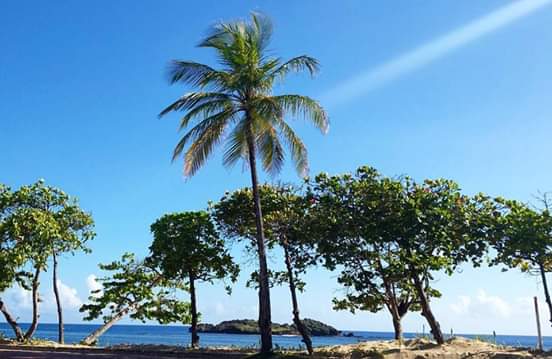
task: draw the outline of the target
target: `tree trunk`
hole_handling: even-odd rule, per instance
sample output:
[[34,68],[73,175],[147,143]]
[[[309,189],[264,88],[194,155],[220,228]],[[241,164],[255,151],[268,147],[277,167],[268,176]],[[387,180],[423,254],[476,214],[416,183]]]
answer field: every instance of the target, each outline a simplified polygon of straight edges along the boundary
[[99,328],[94,331],[81,341],[81,344],[86,345],[94,345],[98,341],[99,337],[105,333],[109,329],[117,322],[123,318],[130,311],[136,306],[136,302],[123,309],[113,316],[109,321],[105,323]]
[[431,309],[429,301],[425,292],[423,284],[418,276],[415,271],[412,271],[412,276],[416,290],[418,294],[419,299],[422,310],[422,314],[426,319],[431,329],[431,332],[434,338],[439,345],[444,344],[444,337],[441,330],[438,322],[434,316]]
[[35,271],[32,282],[32,307],[33,305],[32,321],[30,326],[25,334],[24,338],[29,340],[33,336],[37,328],[38,324],[38,320],[40,316],[39,313],[39,277],[41,272],[40,268],[36,268]]
[[57,256],[54,250],[53,253],[53,288],[56,302],[58,319],[58,340],[59,344],[64,344],[64,329],[63,314],[61,301],[59,293],[57,276],[58,277],[57,271],[58,267]]
[[550,321],[552,324],[552,303],[549,292],[547,283],[546,274],[543,264],[539,263],[539,267],[541,278],[542,280],[546,303],[547,303],[550,315]]
[[191,347],[195,349],[199,347],[199,337],[197,333],[198,314],[197,313],[196,297],[195,284],[194,275],[190,274],[190,287],[191,309]]
[[300,319],[298,303],[296,293],[296,288],[294,280],[295,280],[287,243],[284,240],[283,245],[285,260],[287,271],[290,291],[291,295],[293,311],[293,320],[297,329],[302,336],[302,340],[305,344],[309,355],[312,355],[313,353],[312,341],[310,337],[307,329],[303,323]]
[[14,332],[16,340],[19,341],[23,341],[24,339],[24,335],[21,329],[21,328],[16,321],[16,320],[11,314],[3,301],[0,298],[0,310],[3,314],[5,318],[7,323],[11,326]]
[[252,185],[252,191],[254,204],[256,225],[257,246],[259,263],[259,326],[261,337],[261,353],[266,354],[271,353],[273,348],[272,343],[271,311],[267,263],[261,204],[258,186],[258,181],[256,167],[256,156],[254,139],[250,131],[247,136],[248,151]]
[[399,316],[392,315],[393,324],[394,330],[394,336],[395,340],[402,341],[402,332],[403,334],[401,319],[403,319]]

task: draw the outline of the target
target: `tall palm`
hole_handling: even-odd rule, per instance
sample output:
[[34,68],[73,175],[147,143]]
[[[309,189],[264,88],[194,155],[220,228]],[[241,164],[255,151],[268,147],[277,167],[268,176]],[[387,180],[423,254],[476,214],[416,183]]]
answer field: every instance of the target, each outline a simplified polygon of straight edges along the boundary
[[174,149],[173,161],[183,155],[185,176],[194,176],[218,144],[225,143],[223,162],[225,166],[232,166],[242,158],[250,167],[256,223],[256,233],[260,280],[259,293],[259,324],[261,336],[261,352],[266,353],[272,351],[270,300],[262,212],[258,189],[257,160],[259,156],[263,170],[275,175],[282,167],[284,160],[284,150],[282,142],[287,145],[296,168],[302,176],[308,170],[307,151],[304,144],[283,118],[287,115],[302,117],[310,121],[325,134],[328,128],[327,114],[317,102],[309,97],[293,94],[273,95],[273,84],[290,73],[307,70],[311,75],[318,71],[318,60],[308,56],[299,56],[283,62],[279,58],[268,56],[267,49],[272,32],[272,25],[267,17],[252,13],[251,20],[217,24],[198,46],[215,49],[220,67],[216,69],[200,63],[178,60],[171,63],[169,72],[171,84],[182,83],[195,87],[196,91],[187,93],[161,112],[160,117],[174,111],[181,111],[185,113],[181,120],[180,129],[188,129]]

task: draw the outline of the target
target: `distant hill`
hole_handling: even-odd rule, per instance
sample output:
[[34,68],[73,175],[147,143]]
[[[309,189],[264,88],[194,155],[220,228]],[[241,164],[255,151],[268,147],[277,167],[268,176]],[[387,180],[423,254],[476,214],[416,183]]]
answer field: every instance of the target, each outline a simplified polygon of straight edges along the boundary
[[[239,319],[220,322],[221,323],[215,325],[211,324],[198,324],[198,332],[237,334],[259,334],[259,330],[257,321],[249,319]],[[339,331],[333,327],[316,320],[305,318],[302,321],[309,332],[312,336],[336,336],[341,335]],[[276,335],[299,335],[294,324],[284,324],[272,323],[272,332]]]

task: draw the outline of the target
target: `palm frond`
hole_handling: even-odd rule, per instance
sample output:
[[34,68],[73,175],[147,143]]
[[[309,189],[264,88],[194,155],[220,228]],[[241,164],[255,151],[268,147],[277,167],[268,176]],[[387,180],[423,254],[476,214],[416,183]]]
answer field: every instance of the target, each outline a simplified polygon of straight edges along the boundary
[[248,31],[251,35],[252,39],[254,43],[257,47],[259,53],[261,53],[265,50],[269,43],[272,36],[273,28],[270,18],[263,14],[256,12],[251,12],[251,24],[248,28]]
[[172,159],[173,161],[179,157],[184,150],[185,146],[192,141],[196,142],[200,141],[203,136],[208,132],[210,127],[224,127],[228,125],[231,121],[235,113],[235,109],[229,108],[206,118],[201,121],[195,126],[188,131],[180,140],[175,147]]
[[176,111],[184,111],[189,110],[196,106],[199,106],[204,103],[214,101],[230,101],[234,100],[233,95],[219,92],[192,92],[186,94],[170,105],[163,110],[161,112],[158,116],[161,117],[171,112]]
[[312,57],[305,55],[295,57],[282,64],[271,72],[268,76],[272,79],[281,79],[285,78],[288,73],[292,72],[300,72],[306,70],[310,73],[311,77],[319,71],[319,64],[318,60]]
[[254,123],[254,127],[253,129],[255,137],[256,149],[262,160],[262,166],[265,171],[272,175],[274,175],[280,171],[283,165],[285,156],[283,148],[278,138],[278,134],[276,130],[273,126],[272,119],[257,119]]
[[219,144],[222,141],[224,132],[228,124],[228,118],[227,117],[214,122],[205,128],[198,136],[186,152],[184,158],[185,163],[184,168],[184,177],[192,177],[202,166],[212,152],[215,146]]
[[233,167],[238,161],[242,159],[246,159],[248,154],[248,150],[246,134],[246,128],[249,122],[245,120],[247,119],[242,119],[234,128],[228,138],[223,158],[223,162],[224,166],[229,167]]
[[300,95],[281,95],[279,96],[273,96],[272,99],[280,105],[284,112],[289,113],[294,116],[300,116],[311,122],[323,133],[327,133],[329,126],[329,121],[326,113],[319,103],[309,97]]
[[296,170],[299,175],[303,177],[307,174],[309,169],[308,162],[308,153],[306,147],[302,141],[293,130],[284,120],[278,119],[277,122],[277,126],[279,129],[281,134],[285,140],[290,152],[292,160],[295,166]]
[[181,118],[179,130],[186,128],[191,121],[196,118],[201,117],[205,119],[211,116],[216,113],[233,107],[233,102],[226,100],[212,100],[214,101],[205,102],[201,104],[196,106],[190,110]]
[[188,85],[202,87],[200,88],[211,87],[217,90],[221,90],[228,87],[232,87],[233,80],[231,74],[223,71],[219,71],[212,68],[210,66],[199,63],[179,60],[173,60],[169,66],[168,70],[169,82],[173,84],[180,82]]

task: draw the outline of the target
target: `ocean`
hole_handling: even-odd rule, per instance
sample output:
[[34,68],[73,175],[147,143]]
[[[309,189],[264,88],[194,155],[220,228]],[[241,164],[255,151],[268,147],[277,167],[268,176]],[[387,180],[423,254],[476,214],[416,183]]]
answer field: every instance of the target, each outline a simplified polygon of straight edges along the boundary
[[[186,326],[126,325],[115,325],[100,338],[99,345],[106,346],[120,344],[158,344],[187,346],[190,341],[190,335]],[[210,333],[200,333],[200,345],[205,346],[220,346],[255,347],[259,346],[259,336],[255,335],[220,334]],[[314,346],[321,346],[347,344],[370,340],[388,340],[393,339],[393,333],[387,332],[357,331],[344,330],[345,333],[353,333],[354,337],[337,336],[333,337],[312,337]],[[65,329],[65,343],[77,343],[99,326],[92,324],[66,324]],[[496,335],[496,343],[511,346],[536,347],[537,338],[533,336],[503,335]],[[303,347],[300,336],[289,336],[275,335],[273,341],[275,346],[284,348]],[[57,340],[57,324],[40,324],[35,335],[36,338],[52,340]],[[7,337],[13,337],[12,332],[7,323],[0,323],[0,335]],[[493,341],[492,335],[459,334],[457,335],[472,338],[482,338]],[[544,349],[552,349],[552,337],[544,337]],[[415,333],[405,333],[405,338],[412,338],[420,335]]]

